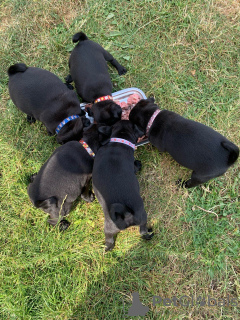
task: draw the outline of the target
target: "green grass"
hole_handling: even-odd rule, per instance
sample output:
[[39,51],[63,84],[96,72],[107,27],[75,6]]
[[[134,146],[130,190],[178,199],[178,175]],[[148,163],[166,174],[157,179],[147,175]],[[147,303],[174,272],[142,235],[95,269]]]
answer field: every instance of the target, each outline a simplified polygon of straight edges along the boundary
[[[0,5],[0,60],[1,64],[0,85],[1,116],[0,137],[1,148],[0,165],[0,211],[0,320],[57,319],[65,320],[90,319],[124,319],[124,313],[131,305],[131,292],[139,291],[141,301],[150,308],[144,319],[238,319],[240,300],[240,250],[239,161],[223,176],[191,190],[179,190],[174,183],[180,177],[186,178],[190,176],[190,171],[180,166],[167,154],[161,154],[151,145],[140,147],[136,152],[136,158],[142,161],[143,169],[138,175],[142,196],[156,236],[149,243],[140,239],[137,228],[132,228],[119,234],[115,249],[111,252],[104,254],[103,213],[97,200],[90,204],[79,201],[69,216],[70,227],[64,234],[48,225],[46,215],[32,206],[27,194],[28,176],[38,171],[57,146],[54,137],[47,136],[44,126],[40,122],[30,125],[26,122],[26,116],[18,110],[10,99],[7,85],[8,79],[6,71],[11,64],[21,62],[51,71],[63,80],[68,73],[68,58],[73,45],[70,39],[74,33],[81,30],[112,53],[129,71],[125,76],[119,77],[113,67],[109,68],[115,91],[132,86],[141,88],[147,96],[153,94],[160,107],[174,111],[184,116],[210,126],[240,146],[239,53],[240,42],[239,3],[235,0],[198,0],[169,1],[139,0],[118,2],[114,0],[64,1],[45,0],[41,1],[3,0]],[[165,306],[161,304],[153,306],[153,295],[168,298],[175,296],[179,298],[184,295],[196,297],[210,296],[218,299],[229,296],[238,300],[238,306]]]

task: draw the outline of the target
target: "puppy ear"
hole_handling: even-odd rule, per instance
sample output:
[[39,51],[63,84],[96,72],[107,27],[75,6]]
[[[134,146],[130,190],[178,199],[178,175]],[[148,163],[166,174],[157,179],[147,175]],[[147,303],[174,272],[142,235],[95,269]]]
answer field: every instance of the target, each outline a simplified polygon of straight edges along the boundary
[[113,118],[117,120],[120,120],[121,119],[122,109],[119,105],[115,104],[114,106],[113,104],[112,112]]
[[138,126],[135,124],[134,125],[134,132],[137,136],[139,138],[143,136],[144,134],[144,132],[140,130]]
[[147,100],[149,100],[149,102],[155,102],[155,100],[154,96],[149,96]]
[[100,141],[101,145],[103,145],[107,144],[110,140],[110,137],[112,130],[113,129],[109,126],[102,126],[98,128],[98,132],[100,133],[99,138],[99,143]]
[[86,127],[86,125],[83,129],[83,132],[85,132],[89,130],[91,128],[93,128],[91,127],[95,125],[92,123],[90,123],[90,125]]
[[108,126],[101,126],[98,128],[98,132],[106,136],[110,137],[112,131],[112,127]]

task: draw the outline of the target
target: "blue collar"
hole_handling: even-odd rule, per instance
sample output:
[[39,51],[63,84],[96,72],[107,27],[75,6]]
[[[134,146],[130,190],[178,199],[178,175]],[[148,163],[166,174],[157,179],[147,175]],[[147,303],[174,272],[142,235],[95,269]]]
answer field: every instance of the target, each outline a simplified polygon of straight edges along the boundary
[[66,124],[70,121],[76,119],[80,117],[79,115],[73,115],[69,117],[68,117],[61,122],[57,127],[55,131],[57,135],[59,132],[65,124]]

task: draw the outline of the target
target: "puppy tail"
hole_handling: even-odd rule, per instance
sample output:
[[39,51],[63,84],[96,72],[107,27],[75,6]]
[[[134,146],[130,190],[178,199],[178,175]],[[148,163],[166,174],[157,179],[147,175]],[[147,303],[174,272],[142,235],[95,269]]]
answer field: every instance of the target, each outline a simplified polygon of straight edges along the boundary
[[89,40],[88,39],[88,37],[83,32],[80,32],[76,33],[74,36],[73,34],[72,41],[75,43],[79,41]]
[[23,63],[19,63],[15,64],[9,67],[8,71],[8,75],[10,76],[15,74],[19,72],[24,72],[26,71],[28,67]]
[[110,206],[110,217],[112,220],[120,230],[123,230],[132,225],[135,225],[134,220],[134,216],[132,211],[126,206],[120,203],[115,203]]
[[228,164],[229,166],[233,164],[237,159],[239,155],[239,149],[236,145],[229,141],[222,141],[221,143],[222,147],[226,149],[229,153]]

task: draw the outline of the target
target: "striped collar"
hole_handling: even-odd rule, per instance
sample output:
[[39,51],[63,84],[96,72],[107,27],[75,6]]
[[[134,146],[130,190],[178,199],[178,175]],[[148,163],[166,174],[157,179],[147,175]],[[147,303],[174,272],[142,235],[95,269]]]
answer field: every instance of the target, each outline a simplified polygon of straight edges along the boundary
[[148,136],[149,132],[150,129],[156,117],[161,111],[162,110],[157,109],[153,114],[150,119],[147,125],[146,130],[146,136]]
[[96,157],[95,156],[95,154],[85,141],[81,139],[79,142],[85,149],[92,158]]
[[57,127],[55,131],[57,135],[59,132],[65,124],[72,120],[76,119],[80,117],[79,115],[73,115],[69,117],[68,117],[61,122]]
[[135,144],[134,144],[127,140],[119,138],[112,138],[111,137],[110,142],[116,142],[124,144],[128,146],[129,146],[135,150],[136,149]]
[[95,103],[107,100],[113,100],[113,97],[110,95],[105,95],[107,96],[103,96],[95,100],[94,103]]

